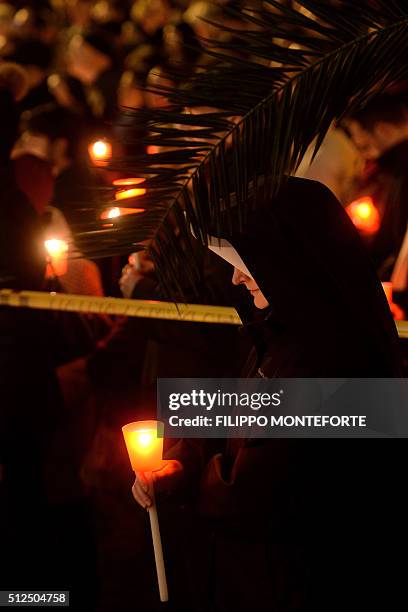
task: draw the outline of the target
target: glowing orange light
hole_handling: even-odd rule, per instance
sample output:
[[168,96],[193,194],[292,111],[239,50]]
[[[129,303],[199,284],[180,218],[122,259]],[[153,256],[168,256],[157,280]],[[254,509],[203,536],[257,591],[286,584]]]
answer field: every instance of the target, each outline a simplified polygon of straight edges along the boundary
[[113,183],[114,186],[128,186],[137,185],[143,183],[147,179],[143,178],[137,178],[129,177],[127,178],[123,178],[114,180]]
[[146,189],[142,188],[132,188],[130,189],[118,191],[115,195],[115,200],[122,200],[126,199],[140,196],[145,194],[146,193]]
[[160,152],[160,147],[159,147],[155,145],[148,145],[147,148],[147,154],[155,154]]
[[146,471],[153,471],[162,467],[163,437],[159,437],[159,435],[163,436],[163,423],[151,420],[152,421],[140,421],[127,424],[122,429],[127,449],[133,470]]
[[367,234],[373,234],[377,232],[380,226],[380,216],[378,211],[373,202],[372,198],[368,196],[364,196],[364,197],[357,199],[347,206],[346,211],[357,229]]
[[117,218],[131,214],[135,214],[144,212],[145,208],[133,208],[113,207],[102,212],[101,217],[100,215],[101,220],[113,219]]
[[48,258],[46,270],[46,278],[49,278],[63,276],[67,271],[67,262],[68,244],[63,240],[53,238],[45,240],[44,245],[48,255]]
[[357,209],[359,217],[362,219],[369,219],[369,218],[371,214],[371,208],[369,204],[365,202],[363,202],[359,204]]
[[89,155],[94,165],[100,166],[106,165],[112,156],[112,147],[109,141],[105,140],[97,140],[89,145],[88,150]]

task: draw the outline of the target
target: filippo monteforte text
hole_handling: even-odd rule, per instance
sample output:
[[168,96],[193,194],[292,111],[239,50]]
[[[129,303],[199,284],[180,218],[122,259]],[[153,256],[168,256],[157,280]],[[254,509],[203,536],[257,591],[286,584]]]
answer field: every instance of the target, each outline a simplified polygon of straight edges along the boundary
[[172,415],[168,420],[170,427],[245,427],[243,426],[267,427],[366,427],[366,416],[358,415],[310,415],[296,416],[288,415],[284,416],[246,415],[218,415],[214,417],[203,416],[201,415],[191,418]]

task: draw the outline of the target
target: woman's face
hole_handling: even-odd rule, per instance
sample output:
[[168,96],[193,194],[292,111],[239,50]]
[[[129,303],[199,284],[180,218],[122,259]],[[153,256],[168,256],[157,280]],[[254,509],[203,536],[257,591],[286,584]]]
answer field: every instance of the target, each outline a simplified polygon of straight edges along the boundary
[[254,305],[259,309],[263,309],[269,306],[268,302],[259,288],[254,279],[253,279],[239,269],[234,267],[234,271],[232,279],[232,284],[237,285],[244,284],[247,289],[251,294],[254,300]]

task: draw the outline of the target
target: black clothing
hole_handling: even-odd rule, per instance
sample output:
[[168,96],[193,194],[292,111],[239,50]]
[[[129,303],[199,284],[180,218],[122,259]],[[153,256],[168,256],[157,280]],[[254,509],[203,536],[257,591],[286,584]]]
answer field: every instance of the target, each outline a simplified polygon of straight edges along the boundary
[[70,227],[73,228],[82,224],[93,223],[95,220],[95,211],[90,202],[94,195],[93,189],[101,184],[99,180],[93,176],[87,168],[74,162],[63,170],[62,170],[55,180],[53,199],[52,204],[62,212]]
[[358,234],[344,210],[330,191],[318,182],[289,178],[287,183],[269,207],[254,211],[246,234],[233,233],[224,235],[240,254],[272,308],[277,319],[305,350],[307,367],[312,370],[311,376],[395,376],[401,373],[400,355],[396,330],[384,293]]
[[[115,323],[113,328],[87,360],[87,372],[96,387],[102,388],[105,398],[111,397],[114,408],[115,423],[125,422],[125,411],[129,420],[134,420],[136,405],[143,406],[144,414],[138,411],[137,418],[153,418],[156,411],[156,387],[158,378],[191,377],[221,377],[236,376],[239,372],[242,362],[236,330],[233,326],[171,321],[133,317],[123,318]],[[208,279],[206,289],[202,288],[199,296],[187,301],[223,305],[232,305],[232,294],[229,283],[229,266],[207,250],[203,274]],[[155,275],[140,280],[136,285],[132,295],[133,299],[158,300],[160,296]]]
[[25,196],[17,187],[13,167],[10,163],[0,167],[1,200],[0,211],[0,287],[18,289],[37,290],[41,287],[45,268],[45,255],[43,243],[41,220]]
[[[398,463],[396,456],[383,458],[384,477],[378,480],[378,489],[371,489],[380,473],[378,449],[364,447],[364,473],[360,469],[362,450],[354,440],[231,439],[217,444],[220,454],[212,456],[207,442],[181,441],[167,455],[182,461],[190,478],[201,476],[198,507],[212,534],[212,584],[208,609],[217,612],[247,611],[254,604],[259,612],[329,610],[354,609],[348,600],[361,576],[363,584],[372,571],[376,578],[385,571],[384,552],[390,553],[391,546],[374,552],[368,525],[375,526],[383,543],[385,535],[381,530],[383,512],[391,514],[382,496],[390,491],[389,480]],[[235,231],[221,233],[236,249],[270,304],[270,308],[257,313],[257,320],[245,325],[255,344],[243,374],[248,377],[399,377],[400,367],[397,335],[383,292],[359,237],[343,209],[328,189],[318,183],[291,178],[269,205],[252,213],[246,233]],[[350,555],[364,566],[359,573]],[[369,595],[361,589],[356,598],[365,596],[369,602]]]
[[[46,470],[56,429],[64,413],[64,405],[58,382],[54,372],[54,342],[58,332],[48,311],[1,307],[0,312],[0,529],[2,556],[1,586],[19,590],[23,584],[27,590],[50,589],[72,590],[74,599],[89,586],[89,581],[84,579],[85,563],[88,574],[92,566],[82,556],[83,566],[75,559],[80,547],[82,555],[86,547],[82,540],[87,525],[82,524],[81,534],[78,530],[81,512],[80,504],[74,505],[69,510],[50,504]],[[0,169],[0,288],[41,291],[43,284],[45,261],[43,247],[43,226],[34,209],[16,186],[12,166],[8,165]],[[59,480],[66,483],[65,474],[59,474]]]

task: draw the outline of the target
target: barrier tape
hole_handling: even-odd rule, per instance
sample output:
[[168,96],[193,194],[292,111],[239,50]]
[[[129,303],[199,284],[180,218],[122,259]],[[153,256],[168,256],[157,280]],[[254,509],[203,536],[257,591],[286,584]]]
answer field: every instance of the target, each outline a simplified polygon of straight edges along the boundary
[[[17,292],[3,288],[0,292],[0,305],[41,309],[112,315],[132,316],[136,317],[205,323],[240,325],[241,321],[235,309],[231,307],[190,304],[176,304],[169,302],[90,296],[27,291]],[[395,321],[400,338],[408,338],[408,321]]]
[[4,288],[0,293],[0,305],[41,309],[112,315],[117,315],[192,322],[241,325],[241,321],[235,309],[230,307],[189,304],[177,304],[170,302],[126,299],[109,297],[101,297],[28,291],[15,292]]

